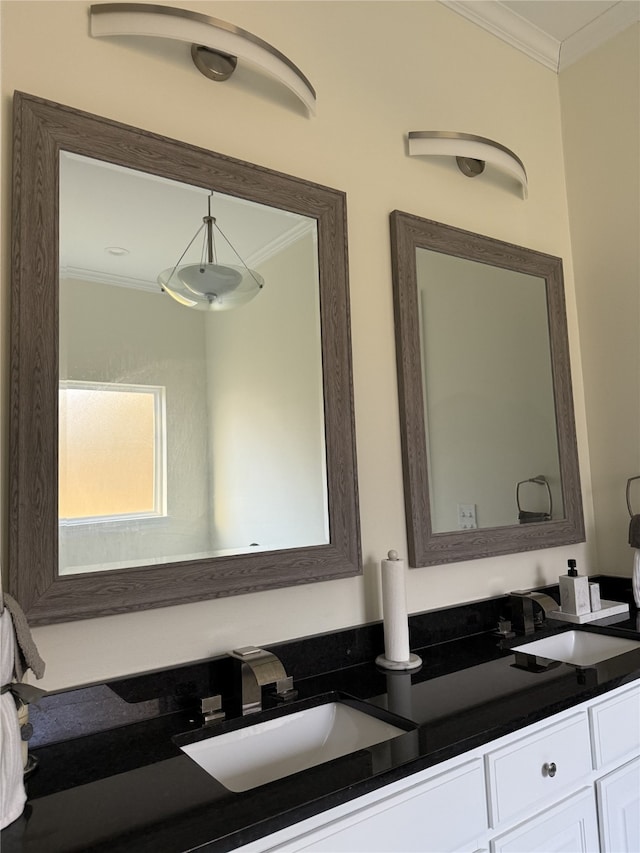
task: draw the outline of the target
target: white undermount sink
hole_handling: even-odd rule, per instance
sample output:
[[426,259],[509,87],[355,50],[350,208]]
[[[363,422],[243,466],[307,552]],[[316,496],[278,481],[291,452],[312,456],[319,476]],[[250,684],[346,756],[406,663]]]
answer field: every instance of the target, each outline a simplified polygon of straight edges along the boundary
[[580,667],[589,667],[628,652],[640,649],[640,641],[612,636],[580,630],[570,630],[555,635],[523,644],[512,648],[514,652],[574,665]]
[[341,702],[331,701],[320,705],[216,735],[182,746],[182,750],[228,789],[235,792],[244,791],[405,734],[406,730]]

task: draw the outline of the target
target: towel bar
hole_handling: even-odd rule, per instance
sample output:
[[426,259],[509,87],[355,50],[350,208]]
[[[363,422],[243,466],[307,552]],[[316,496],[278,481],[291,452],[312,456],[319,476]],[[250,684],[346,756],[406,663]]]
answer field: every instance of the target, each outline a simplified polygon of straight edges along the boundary
[[631,506],[630,497],[630,486],[632,481],[640,479],[640,475],[635,475],[637,476],[630,477],[627,482],[626,491],[626,501],[628,510],[630,517],[634,516]]
[[[552,493],[548,481],[544,475],[538,475],[538,476],[519,481],[516,486],[516,502],[518,510],[518,518],[520,523],[524,523],[540,521],[548,521],[552,519]],[[526,483],[533,483],[546,486],[549,505],[548,512],[529,512],[522,510],[519,497],[520,487]]]

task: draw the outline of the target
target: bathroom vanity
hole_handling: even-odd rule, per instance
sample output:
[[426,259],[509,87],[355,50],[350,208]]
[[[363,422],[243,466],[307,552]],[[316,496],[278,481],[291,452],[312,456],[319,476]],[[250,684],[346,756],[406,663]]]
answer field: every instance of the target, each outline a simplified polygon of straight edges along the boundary
[[[579,851],[638,851],[640,773],[640,652],[632,651],[617,673],[556,662],[538,671],[515,665],[515,655],[492,631],[506,604],[504,597],[411,617],[412,645],[424,659],[421,670],[411,673],[382,672],[373,662],[381,640],[380,624],[271,647],[294,677],[299,699],[245,719],[228,719],[204,729],[192,700],[220,690],[226,707],[233,661],[222,658],[48,696],[32,714],[35,733],[30,749],[40,764],[28,783],[29,800],[23,817],[2,832],[2,853],[68,853],[73,850],[175,853],[197,849],[216,851],[390,851],[536,851],[562,848]],[[180,748],[268,720],[286,719],[291,732],[291,713],[330,701],[353,701],[376,717],[402,722],[397,736],[269,782],[230,790]],[[612,624],[589,626],[590,633],[640,641],[635,613]],[[551,621],[534,635],[536,641],[573,629]],[[527,643],[531,638],[517,637],[509,645]]]
[[284,853],[307,850],[329,853],[372,853],[376,851],[537,851],[557,849],[619,853],[639,850],[638,808],[640,804],[640,684],[620,686],[605,697],[588,701],[538,723],[403,779],[382,789],[241,848],[246,853],[277,851]]

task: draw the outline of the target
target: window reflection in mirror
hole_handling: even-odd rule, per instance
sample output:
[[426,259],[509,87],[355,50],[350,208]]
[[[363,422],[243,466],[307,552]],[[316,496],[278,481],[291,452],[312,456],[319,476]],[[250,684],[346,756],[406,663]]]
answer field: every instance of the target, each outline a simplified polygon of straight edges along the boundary
[[[464,529],[496,527],[518,523],[516,483],[543,475],[552,489],[554,509],[562,519],[563,513],[547,312],[546,283],[543,278],[417,247],[416,260],[422,367],[432,528],[434,533]],[[549,496],[542,484],[528,483],[520,488],[520,503],[531,519],[548,520]]]
[[59,514],[61,524],[69,525],[129,518],[155,517],[166,514],[166,441],[164,388],[159,386],[134,386],[121,383],[62,381],[60,385],[59,406]]
[[[61,507],[59,531],[59,573],[73,574],[329,543],[316,220],[294,213],[215,192],[211,211],[243,262],[263,276],[266,284],[253,301],[228,311],[196,311],[174,301],[157,283],[158,273],[176,264],[206,215],[209,190],[62,151],[60,157],[60,383],[96,383],[164,387],[166,460],[166,511],[159,513],[132,513],[128,519],[96,511],[102,517],[69,524]],[[59,441],[61,469],[81,465],[82,439],[65,428],[61,410]],[[215,246],[219,263],[238,264],[237,256],[222,239]],[[200,262],[202,241],[197,239],[182,262]],[[90,463],[84,463],[88,479],[100,476]]]

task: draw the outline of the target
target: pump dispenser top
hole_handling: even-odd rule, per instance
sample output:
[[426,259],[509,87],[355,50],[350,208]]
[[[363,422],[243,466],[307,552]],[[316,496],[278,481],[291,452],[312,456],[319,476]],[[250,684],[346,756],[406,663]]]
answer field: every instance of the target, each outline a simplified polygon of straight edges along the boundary
[[575,559],[568,559],[568,573],[559,577],[559,582],[560,600],[562,611],[569,614],[576,615],[582,615],[591,612],[588,576],[578,576]]

